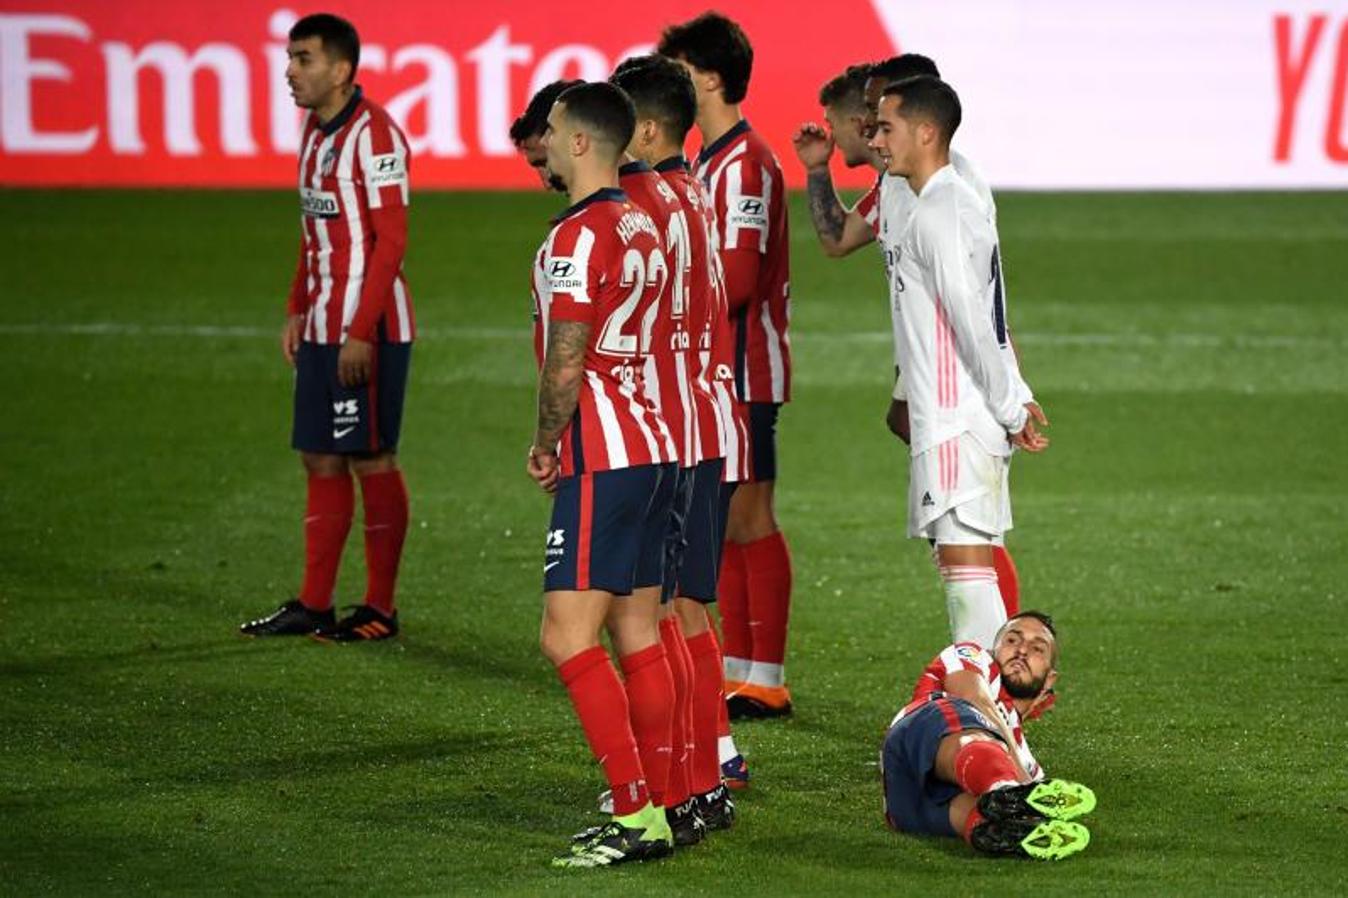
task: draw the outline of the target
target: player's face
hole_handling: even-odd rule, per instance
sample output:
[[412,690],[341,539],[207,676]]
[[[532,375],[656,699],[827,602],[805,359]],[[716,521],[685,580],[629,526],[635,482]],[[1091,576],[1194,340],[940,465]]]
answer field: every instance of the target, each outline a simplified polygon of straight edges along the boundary
[[865,103],[867,110],[867,117],[865,122],[866,136],[869,138],[874,135],[878,124],[878,107],[885,84],[884,78],[874,77],[869,77],[866,82],[864,91]]
[[864,132],[865,120],[864,116],[840,110],[836,107],[830,106],[825,109],[825,119],[833,135],[835,143],[841,154],[845,164],[850,168],[873,164],[875,155],[868,145],[867,137]]
[[994,656],[1000,670],[1003,685],[1013,698],[1032,699],[1037,697],[1057,679],[1053,666],[1054,635],[1038,619],[1027,617],[1013,620],[1005,626],[998,637]]
[[894,95],[881,98],[877,112],[877,130],[869,143],[870,147],[878,153],[887,173],[900,176],[907,176],[914,170],[913,159],[917,144],[916,127],[899,114],[900,99]]
[[571,156],[569,150],[574,134],[568,124],[565,112],[565,104],[559,102],[554,104],[548,115],[547,127],[540,139],[540,143],[545,155],[545,184],[551,186],[555,183],[560,183],[563,189],[568,188],[571,170]]
[[310,109],[321,107],[330,100],[334,93],[343,87],[350,73],[350,62],[331,58],[323,48],[321,38],[315,36],[289,42],[287,50],[289,60],[286,71],[287,82],[297,107]]
[[541,135],[531,135],[520,142],[517,146],[519,152],[526,162],[537,174],[544,188],[564,192],[566,186],[548,170],[546,151],[543,146]]

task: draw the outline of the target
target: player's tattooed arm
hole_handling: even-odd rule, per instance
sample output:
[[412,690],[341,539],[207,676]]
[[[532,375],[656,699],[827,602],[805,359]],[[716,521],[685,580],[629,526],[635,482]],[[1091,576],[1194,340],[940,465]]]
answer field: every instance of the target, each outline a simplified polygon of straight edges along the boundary
[[548,340],[542,372],[540,377],[537,428],[533,443],[535,447],[550,452],[554,450],[564,429],[575,413],[584,370],[584,359],[591,331],[590,324],[568,321],[553,321],[549,328]]
[[825,252],[829,257],[842,257],[875,240],[874,233],[862,214],[855,209],[845,209],[837,194],[829,172],[826,168],[810,170],[807,176],[807,188],[812,222]]
[[843,237],[847,212],[843,207],[834,187],[828,168],[810,170],[807,179],[810,212],[813,224],[816,231],[825,245],[838,243]]

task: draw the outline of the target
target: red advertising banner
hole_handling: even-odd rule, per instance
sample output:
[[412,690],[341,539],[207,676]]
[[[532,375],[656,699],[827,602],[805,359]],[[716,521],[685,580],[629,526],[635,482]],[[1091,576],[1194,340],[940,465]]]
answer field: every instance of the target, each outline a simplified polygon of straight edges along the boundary
[[[819,86],[852,63],[910,50],[932,56],[962,97],[965,118],[954,141],[995,187],[1034,189],[1343,188],[1348,185],[1348,0],[1096,0],[835,0],[727,0],[714,4],[742,24],[755,46],[754,72],[744,112],[777,150],[790,184],[800,186],[804,174],[789,145],[799,122],[819,118]],[[0,185],[289,186],[293,181],[300,120],[284,81],[286,33],[298,16],[315,10],[281,0],[0,0]],[[532,187],[532,175],[515,156],[507,128],[537,87],[561,77],[603,79],[621,57],[650,50],[663,27],[703,12],[710,0],[670,0],[625,4],[447,0],[335,0],[323,7],[354,21],[364,42],[359,81],[404,127],[412,145],[414,189]],[[844,186],[864,186],[873,176],[864,168],[845,173],[835,159],[835,176]]]
[[[271,0],[184,3],[161,0],[4,0],[0,10],[0,183],[11,185],[117,185],[288,186],[293,182],[300,121],[285,83],[286,33],[298,16],[315,10]],[[348,17],[361,32],[362,56],[358,82],[404,124],[414,155],[413,182],[416,188],[533,187],[536,178],[515,156],[507,129],[535,89],[557,78],[603,79],[624,56],[649,51],[664,26],[704,11],[706,1],[621,4],[405,0],[334,0],[321,8]],[[755,64],[745,115],[772,143],[794,180],[804,176],[789,147],[790,134],[799,121],[818,118],[819,86],[851,62],[888,56],[895,50],[871,5],[863,0],[803,5],[730,0],[717,7],[741,23],[755,46]],[[874,175],[859,170],[847,182],[867,184]]]

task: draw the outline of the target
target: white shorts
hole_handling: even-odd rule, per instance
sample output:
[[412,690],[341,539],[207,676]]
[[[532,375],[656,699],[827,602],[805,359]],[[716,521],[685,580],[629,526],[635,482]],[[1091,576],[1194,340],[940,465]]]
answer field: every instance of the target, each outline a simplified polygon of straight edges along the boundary
[[1013,527],[1009,494],[1009,457],[990,454],[972,434],[967,433],[911,458],[908,506],[908,537],[933,540],[940,544],[1000,544],[1004,533]]

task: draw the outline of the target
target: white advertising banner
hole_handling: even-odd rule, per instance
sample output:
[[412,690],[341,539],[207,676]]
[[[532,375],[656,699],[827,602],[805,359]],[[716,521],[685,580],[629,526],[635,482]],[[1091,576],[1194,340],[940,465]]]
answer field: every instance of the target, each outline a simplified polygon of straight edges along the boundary
[[963,0],[874,0],[875,11],[895,45],[933,57],[960,94],[966,116],[955,141],[998,188],[1054,189],[1237,188],[1348,188],[1348,4],[1250,0],[1144,0],[1110,3],[1087,0]]

